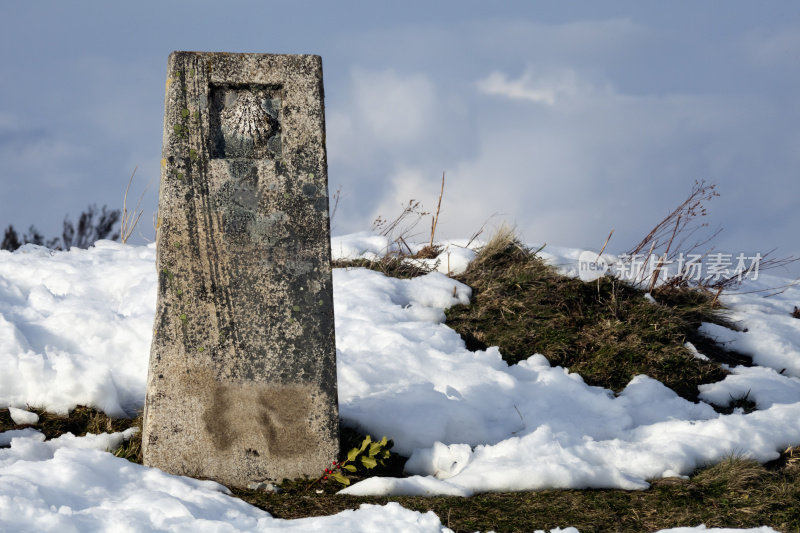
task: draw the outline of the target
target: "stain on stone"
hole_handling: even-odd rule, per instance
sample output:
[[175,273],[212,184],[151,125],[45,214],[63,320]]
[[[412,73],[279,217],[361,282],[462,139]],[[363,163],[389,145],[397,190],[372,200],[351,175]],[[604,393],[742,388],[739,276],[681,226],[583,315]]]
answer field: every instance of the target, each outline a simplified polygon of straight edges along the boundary
[[203,420],[206,430],[211,437],[216,449],[222,451],[229,449],[233,443],[239,437],[236,431],[226,419],[231,408],[230,403],[230,399],[226,388],[213,382],[209,384],[211,388],[210,394],[211,400],[206,406],[206,410],[203,414]]
[[260,409],[256,419],[261,433],[266,437],[269,454],[280,457],[290,457],[302,454],[306,444],[312,440],[313,436],[309,431],[307,420],[310,409],[311,400],[307,390],[288,387],[265,390],[259,395]]

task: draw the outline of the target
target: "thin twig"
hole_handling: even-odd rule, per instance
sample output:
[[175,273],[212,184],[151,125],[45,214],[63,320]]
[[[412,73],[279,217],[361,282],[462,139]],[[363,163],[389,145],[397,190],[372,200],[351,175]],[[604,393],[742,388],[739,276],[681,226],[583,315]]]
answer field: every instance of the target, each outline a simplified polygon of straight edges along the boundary
[[598,258],[599,260],[602,255],[615,230],[613,227],[607,238],[598,255],[596,261]]
[[[398,237],[398,241],[404,245],[408,251],[409,255],[413,255],[414,253],[410,247],[407,243],[402,235],[401,235],[399,236]],[[400,250],[400,251],[402,255],[402,250]]]
[[332,229],[333,227],[333,222],[337,212],[339,203],[341,196],[341,187],[338,187],[336,191],[333,193],[332,197],[334,201],[333,207],[329,218]]
[[143,210],[140,210],[141,203],[146,192],[150,184],[149,182],[140,196],[132,214],[127,210],[127,199],[132,181],[139,166],[135,166],[127,185],[123,200],[123,208],[120,223],[120,242],[125,244],[133,232],[143,214]]
[[444,187],[445,181],[445,172],[443,171],[442,177],[441,188],[439,197],[435,216],[432,220],[432,225],[430,241],[430,246],[432,249],[434,242],[434,238],[436,227],[437,227],[440,210]]

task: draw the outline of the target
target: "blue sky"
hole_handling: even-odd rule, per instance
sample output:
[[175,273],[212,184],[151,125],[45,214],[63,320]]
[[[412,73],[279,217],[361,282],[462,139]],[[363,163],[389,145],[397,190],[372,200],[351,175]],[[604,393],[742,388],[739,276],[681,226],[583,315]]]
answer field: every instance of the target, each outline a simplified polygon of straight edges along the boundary
[[0,18],[2,73],[0,77],[0,224],[24,229],[33,223],[47,236],[58,235],[65,215],[77,216],[89,203],[120,207],[127,178],[137,165],[136,193],[150,180],[141,232],[152,240],[152,214],[156,211],[166,58],[174,50],[320,54],[324,64],[330,190],[342,189],[342,198],[333,224],[335,233],[365,230],[378,214],[392,218],[411,197],[434,209],[442,170],[448,178],[439,226],[441,237],[469,236],[491,217],[490,225],[507,220],[529,241],[598,249],[612,228],[616,230],[608,249],[624,252],[686,196],[695,180],[715,182],[721,195],[709,205],[708,223],[724,227],[716,248],[734,253],[778,250],[777,255],[800,254],[800,208],[800,98],[800,4],[791,1],[743,2],[405,2],[401,3],[317,2],[54,2],[7,2]]

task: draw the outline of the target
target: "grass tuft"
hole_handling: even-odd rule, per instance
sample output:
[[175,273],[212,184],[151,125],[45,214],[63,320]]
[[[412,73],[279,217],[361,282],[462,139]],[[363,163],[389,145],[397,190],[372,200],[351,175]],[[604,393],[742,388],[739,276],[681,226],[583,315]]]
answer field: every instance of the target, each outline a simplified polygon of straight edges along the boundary
[[[726,374],[718,362],[729,362],[733,359],[748,361],[744,356],[729,353],[696,332],[701,322],[711,322],[731,327],[732,325],[710,293],[695,289],[669,287],[653,289],[656,305],[645,299],[643,291],[611,277],[603,277],[593,282],[586,282],[560,274],[518,240],[510,228],[502,228],[481,251],[465,272],[455,278],[473,288],[473,298],[471,304],[453,307],[447,311],[447,325],[459,332],[470,350],[498,346],[508,364],[514,364],[537,352],[543,354],[551,363],[581,374],[587,383],[620,392],[636,374],[645,374],[660,381],[685,398],[696,401],[698,384],[720,381]],[[716,361],[707,362],[693,357],[684,344],[690,341]]]
[[365,268],[383,273],[386,276],[403,279],[408,279],[424,275],[432,271],[432,267],[422,263],[411,260],[410,256],[396,255],[387,255],[378,260],[358,259],[349,259],[337,260],[332,262],[332,268]]

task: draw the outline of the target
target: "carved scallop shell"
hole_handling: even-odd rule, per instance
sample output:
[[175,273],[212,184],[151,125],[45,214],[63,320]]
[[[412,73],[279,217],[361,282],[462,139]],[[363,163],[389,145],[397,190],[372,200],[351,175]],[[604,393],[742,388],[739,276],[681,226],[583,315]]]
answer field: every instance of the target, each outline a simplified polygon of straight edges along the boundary
[[273,129],[268,115],[261,105],[260,99],[251,93],[247,92],[239,95],[235,103],[229,107],[225,108],[220,114],[220,125],[224,135],[239,138],[250,138],[256,146],[260,145],[268,139]]

